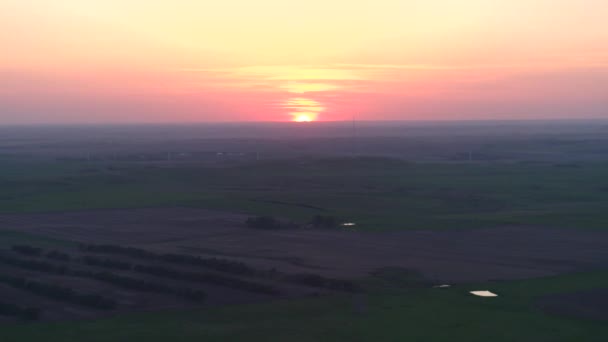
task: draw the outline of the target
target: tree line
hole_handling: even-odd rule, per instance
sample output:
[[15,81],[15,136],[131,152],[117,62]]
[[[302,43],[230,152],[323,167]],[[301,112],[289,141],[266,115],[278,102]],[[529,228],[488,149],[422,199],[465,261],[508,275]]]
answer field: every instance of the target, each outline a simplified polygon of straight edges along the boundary
[[199,256],[195,256],[183,254],[173,254],[175,253],[160,254],[133,247],[126,247],[115,245],[89,245],[80,245],[81,250],[96,253],[125,255],[126,256],[153,261],[163,261],[176,264],[198,266],[207,268],[226,273],[230,273],[240,275],[254,275],[259,272],[243,262],[225,259],[213,258],[203,258]]
[[272,286],[221,275],[212,273],[184,272],[156,265],[152,266],[136,265],[133,270],[137,272],[149,274],[160,277],[196,282],[208,283],[256,293],[275,295],[279,294],[279,290]]
[[[105,259],[94,256],[87,255],[82,257],[82,262],[87,265],[96,266],[106,268],[122,270],[129,270],[133,267],[130,263],[116,260]],[[55,266],[51,264],[35,260],[25,260],[8,258],[5,262],[11,262],[17,265],[17,266],[27,264],[29,268],[35,268],[39,270],[52,270],[56,273],[61,273],[57,270],[64,267],[60,266]],[[30,256],[41,257],[43,254],[43,249],[24,245],[17,245],[12,246],[12,250],[20,254]],[[44,256],[49,259],[67,262],[72,261],[72,257],[66,253],[55,251],[50,251]]]
[[[43,256],[44,251],[42,248],[34,247],[27,245],[12,245],[11,250],[17,253],[28,256],[39,257]],[[48,258],[61,261],[70,261],[71,259],[68,254],[56,251],[50,251],[44,256]]]
[[[158,265],[150,266],[137,264],[133,265],[127,262],[92,256],[85,256],[81,259],[85,265],[112,269],[125,270],[148,274],[159,277],[212,284],[252,292],[275,295],[279,293],[277,289],[271,286],[214,273],[186,272]],[[163,293],[175,293],[184,297],[195,299],[204,297],[189,290],[177,291],[169,289],[169,287],[137,279],[120,276],[110,273],[98,273],[83,271],[70,271],[66,266],[58,266],[47,262],[27,259],[18,259],[0,255],[0,261],[15,266],[50,273],[76,275],[82,277],[94,278],[98,280],[112,283],[116,285],[139,291],[149,291]],[[164,260],[180,264],[196,265],[200,262],[198,258],[175,254],[166,254],[159,257]]]
[[[133,265],[127,262],[92,256],[85,256],[81,259],[85,265],[112,269],[125,270],[148,274],[159,277],[212,284],[252,292],[275,295],[280,292],[272,286],[267,285],[212,273],[185,272],[162,266]],[[80,276],[93,277],[98,280],[109,282],[132,289],[142,291],[150,291],[168,293],[176,292],[165,286],[155,286],[155,284],[137,279],[122,277],[108,273],[75,272]],[[64,274],[68,272],[67,268],[40,261],[5,258],[10,263],[17,266],[48,272]],[[162,260],[180,264],[195,265],[208,260],[176,254],[166,254],[158,256]],[[190,295],[191,291],[182,291],[183,296],[193,299],[201,297],[198,293]],[[218,264],[225,261],[217,259]]]
[[20,259],[9,256],[8,255],[0,254],[0,263],[1,263],[16,267],[30,270],[56,274],[63,275],[68,273],[68,268],[63,265],[55,265],[45,261],[36,260],[28,259]]
[[[138,248],[113,245],[81,245],[81,250],[98,253],[114,254],[127,256],[140,259],[154,261],[163,261],[180,265],[199,266],[238,275],[263,277],[267,277],[304,286],[322,288],[339,291],[353,292],[358,290],[356,283],[348,280],[330,278],[315,274],[287,274],[275,270],[269,271],[257,270],[242,262],[215,258],[202,258],[198,256],[179,254],[159,254]],[[160,266],[133,265],[127,262],[92,256],[85,256],[82,261],[88,265],[121,270],[133,270],[140,273],[147,273],[155,276],[209,283],[254,292],[273,294],[279,293],[276,288],[266,285],[223,276],[217,274],[203,273],[183,272]],[[29,259],[25,260],[14,259],[7,262],[19,266],[36,270],[61,274],[66,272],[65,267]],[[7,263],[6,258],[0,254],[0,262]]]
[[115,301],[97,294],[82,294],[77,292],[70,288],[58,285],[31,280],[21,277],[10,276],[4,275],[0,275],[0,282],[8,285],[12,287],[30,292],[34,294],[57,300],[68,302],[97,309],[108,310],[114,309],[117,306]]
[[[72,270],[64,266],[57,266],[44,261],[30,260],[23,260],[14,258],[0,254],[0,263],[2,263],[21,268],[47,273],[88,278],[104,282],[120,287],[145,292],[153,292],[166,294],[170,294],[196,301],[203,301],[206,297],[206,293],[200,290],[172,288],[166,285],[135,278],[128,277],[108,272],[95,272],[79,270]],[[61,297],[59,290],[55,295]],[[66,292],[63,296],[67,298],[69,296]]]
[[124,276],[108,272],[97,272],[97,273],[82,271],[77,271],[75,275],[91,278],[117,286],[132,290],[143,292],[152,292],[162,294],[169,294],[199,302],[203,302],[206,298],[206,293],[201,290],[196,290],[185,288],[173,288],[164,284],[162,284],[141,279]]

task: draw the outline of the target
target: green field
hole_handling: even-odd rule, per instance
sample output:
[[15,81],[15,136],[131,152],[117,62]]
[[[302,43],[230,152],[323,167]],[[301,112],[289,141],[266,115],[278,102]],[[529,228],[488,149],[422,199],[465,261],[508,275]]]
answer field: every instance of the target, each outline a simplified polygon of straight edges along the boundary
[[[359,229],[372,230],[482,228],[510,224],[526,224],[577,229],[605,229],[608,216],[605,206],[608,201],[608,164],[597,162],[576,163],[470,162],[415,163],[381,158],[338,158],[250,162],[220,167],[194,163],[172,164],[4,160],[0,173],[0,212],[23,213],[91,209],[181,206],[220,209],[237,212],[271,215],[305,222],[317,214],[335,215],[358,223]],[[92,321],[3,325],[0,331],[0,341],[220,341],[603,341],[608,338],[608,326],[603,322],[546,314],[533,304],[542,295],[608,287],[608,272],[589,272],[548,278],[481,284],[461,285],[448,289],[419,288],[406,283],[402,288],[373,286],[365,296],[365,313],[356,312],[352,296],[342,295],[196,310],[130,314]],[[19,233],[17,227],[1,227],[0,246],[29,242],[44,246],[72,243]],[[501,294],[497,299],[474,298],[467,292],[474,289],[488,289]],[[363,283],[377,284],[373,278]]]
[[[285,341],[605,341],[608,334],[608,326],[602,322],[547,315],[534,307],[533,299],[543,294],[567,292],[608,286],[608,272],[597,272],[496,284],[464,285],[449,289],[423,289],[367,295],[365,313],[354,310],[353,299],[348,296],[277,302],[272,303],[207,309],[195,311],[134,314],[86,322],[43,323],[34,325],[3,326],[0,330],[0,340],[8,342],[19,341],[114,341]],[[480,288],[493,290],[501,295],[497,298],[480,298],[469,295],[467,290]]]
[[0,212],[32,212],[74,210],[98,208],[122,208],[168,206],[186,206],[223,209],[254,214],[277,215],[304,222],[316,214],[333,214],[357,222],[361,229],[379,230],[394,229],[439,229],[485,227],[507,224],[539,224],[553,226],[581,228],[604,228],[608,213],[602,209],[608,201],[608,163],[561,164],[555,163],[415,163],[379,158],[339,159],[320,159],[295,162],[290,160],[261,162],[219,167],[209,167],[202,164],[188,164],[164,166],[146,166],[135,163],[31,162],[5,162],[0,172],[0,183],[3,189],[0,199]]

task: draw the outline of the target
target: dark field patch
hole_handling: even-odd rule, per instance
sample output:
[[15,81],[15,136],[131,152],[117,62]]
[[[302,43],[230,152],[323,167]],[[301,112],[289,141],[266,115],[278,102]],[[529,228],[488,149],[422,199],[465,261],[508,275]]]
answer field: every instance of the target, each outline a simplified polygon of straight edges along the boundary
[[[161,254],[137,248],[105,245],[70,247],[51,253],[41,248],[27,245],[17,245],[9,250],[0,250],[0,304],[5,303],[3,311],[18,318],[27,317],[30,308],[34,308],[41,320],[58,320],[92,318],[110,316],[120,312],[151,311],[170,309],[190,309],[203,307],[252,303],[341,292],[351,292],[357,289],[353,281],[328,278],[313,274],[290,274],[277,271],[256,269],[245,264],[227,259],[206,258],[185,254]],[[10,299],[18,299],[17,303],[11,303]],[[65,258],[57,259],[55,255],[61,255]]]
[[24,232],[60,239],[90,243],[108,243],[139,247],[162,253],[183,253],[208,257],[219,257],[244,262],[260,269],[268,270],[274,268],[291,273],[316,273],[330,277],[358,278],[365,277],[374,270],[385,267],[398,267],[420,272],[428,279],[444,282],[472,282],[494,280],[521,279],[594,269],[608,266],[608,232],[528,226],[506,226],[498,228],[425,231],[374,232],[348,230],[291,229],[276,231],[264,231],[249,229],[243,223],[246,216],[227,212],[182,208],[158,208],[129,210],[101,210],[40,214],[12,214],[0,215],[0,225],[8,227],[19,227]]

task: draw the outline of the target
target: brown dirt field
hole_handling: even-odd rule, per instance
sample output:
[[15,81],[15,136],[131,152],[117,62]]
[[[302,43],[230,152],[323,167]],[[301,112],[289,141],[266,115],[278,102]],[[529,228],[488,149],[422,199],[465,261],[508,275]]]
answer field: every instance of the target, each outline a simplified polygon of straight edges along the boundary
[[595,289],[597,290],[584,291],[572,293],[550,295],[539,298],[536,302],[537,307],[547,313],[552,314],[589,319],[608,321],[608,289]]
[[463,282],[530,278],[604,267],[608,267],[608,232],[540,227],[507,226],[498,228],[469,230],[379,232],[331,231],[309,230],[263,231],[248,229],[243,224],[246,217],[242,215],[208,210],[181,208],[161,208],[157,209],[105,210],[42,214],[22,214],[0,215],[0,227],[76,241],[133,245],[149,249],[225,257],[241,260],[261,268],[274,268],[287,272],[311,272],[336,277],[361,277],[378,268],[390,266],[419,271],[429,279],[442,282]]

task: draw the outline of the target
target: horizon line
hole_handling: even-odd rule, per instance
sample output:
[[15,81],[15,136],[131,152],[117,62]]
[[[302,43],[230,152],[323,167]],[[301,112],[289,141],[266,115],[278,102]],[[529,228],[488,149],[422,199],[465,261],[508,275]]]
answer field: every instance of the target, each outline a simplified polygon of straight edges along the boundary
[[[295,127],[317,126],[328,124],[345,124],[352,125],[352,119],[348,120],[335,120],[304,122],[282,121],[206,121],[176,122],[172,121],[162,122],[99,122],[92,123],[82,122],[69,123],[65,122],[33,123],[14,123],[0,124],[0,129],[6,128],[49,127],[90,127],[145,126],[153,127],[164,126],[170,126],[174,127],[185,126],[204,126],[223,125],[227,126],[246,125],[287,125]],[[451,124],[466,124],[481,123],[490,124],[494,123],[499,124],[534,123],[548,122],[563,123],[608,122],[608,118],[589,117],[591,118],[549,118],[509,119],[467,119],[421,120],[417,119],[407,120],[357,120],[358,124],[368,124],[372,123],[381,124],[430,124],[434,125]]]

